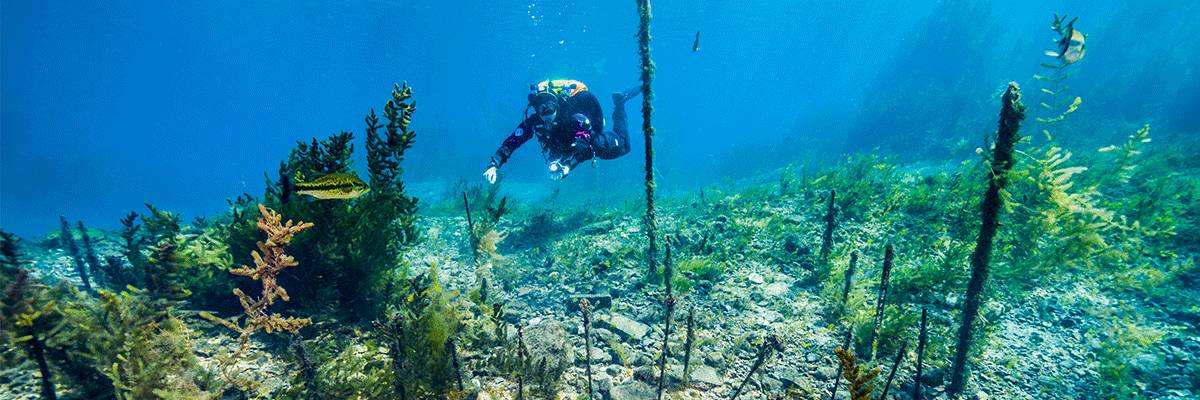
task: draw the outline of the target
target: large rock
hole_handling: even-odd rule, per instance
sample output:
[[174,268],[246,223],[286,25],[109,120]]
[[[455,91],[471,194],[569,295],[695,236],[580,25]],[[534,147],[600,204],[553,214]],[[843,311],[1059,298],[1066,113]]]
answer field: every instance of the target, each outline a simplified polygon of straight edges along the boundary
[[613,314],[610,318],[596,321],[598,326],[608,329],[625,339],[636,340],[640,340],[649,332],[650,328],[646,325],[619,314]]
[[613,400],[640,400],[653,399],[657,396],[654,388],[648,384],[636,380],[632,380],[624,384],[613,387],[610,392],[610,398]]
[[570,296],[566,306],[568,313],[577,313],[580,311],[579,304],[580,300],[587,299],[593,311],[598,310],[607,309],[611,307],[612,301],[612,296],[609,294],[587,294],[583,295],[576,295]]
[[691,378],[691,382],[706,388],[711,388],[720,386],[723,384],[724,380],[720,373],[715,368],[705,365],[699,365],[691,368],[690,372]]
[[536,324],[532,324],[524,329],[524,341],[530,353],[530,359],[536,362],[544,357],[549,364],[556,364],[561,357],[568,364],[574,362],[572,350],[568,348],[565,339],[568,335],[562,324],[557,320],[543,319]]

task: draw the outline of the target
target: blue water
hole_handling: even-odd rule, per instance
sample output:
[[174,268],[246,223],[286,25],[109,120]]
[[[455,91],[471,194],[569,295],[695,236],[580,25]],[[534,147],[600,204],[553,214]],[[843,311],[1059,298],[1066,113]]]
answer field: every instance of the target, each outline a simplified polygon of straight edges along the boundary
[[[326,2],[128,2],[53,2],[5,0],[0,7],[2,78],[0,104],[0,226],[22,235],[38,235],[55,228],[59,214],[100,227],[115,227],[120,216],[149,202],[191,218],[223,211],[226,198],[263,192],[265,172],[272,174],[295,142],[347,130],[361,134],[365,112],[382,107],[393,82],[406,81],[415,88],[417,142],[406,164],[406,180],[430,194],[463,178],[477,183],[491,153],[521,118],[528,84],[547,78],[578,78],[597,92],[609,113],[608,93],[635,85],[638,72],[634,34],[637,21],[634,1]],[[1047,28],[1055,11],[1080,16],[1079,28],[1089,34],[1087,56],[1072,79],[1072,91],[1087,101],[1077,120],[1107,122],[1075,140],[1117,141],[1142,122],[1154,123],[1156,140],[1194,141],[1200,127],[1200,77],[1194,61],[1200,60],[1200,7],[1194,1],[1116,2],[1101,1],[887,2],[763,1],[654,1],[653,56],[657,64],[653,121],[660,186],[668,193],[733,178],[751,177],[788,165],[872,149],[934,163],[968,156],[994,126],[994,100],[1006,82],[1014,79],[1030,87],[1053,33]],[[581,167],[561,184],[548,181],[537,146],[528,143],[503,169],[508,183],[616,199],[638,196],[644,153],[637,104],[629,103],[635,149],[622,159]],[[692,52],[694,32],[701,31],[700,51]]]

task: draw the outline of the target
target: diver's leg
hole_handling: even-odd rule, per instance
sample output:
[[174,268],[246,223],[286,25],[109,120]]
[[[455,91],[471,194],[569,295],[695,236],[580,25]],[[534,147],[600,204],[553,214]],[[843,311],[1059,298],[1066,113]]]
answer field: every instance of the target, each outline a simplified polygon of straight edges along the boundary
[[628,119],[625,107],[627,101],[641,93],[641,85],[619,92],[613,93],[613,111],[612,116],[613,122],[612,131],[605,131],[598,140],[594,140],[597,156],[602,159],[613,159],[627,154],[630,150],[631,146],[628,129]]

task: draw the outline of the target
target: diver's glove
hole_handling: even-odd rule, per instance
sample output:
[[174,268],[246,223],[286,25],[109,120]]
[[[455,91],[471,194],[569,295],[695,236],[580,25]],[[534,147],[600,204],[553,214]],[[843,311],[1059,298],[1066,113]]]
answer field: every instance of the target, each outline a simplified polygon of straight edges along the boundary
[[490,166],[484,171],[483,175],[487,181],[491,184],[495,184],[497,177],[497,166]]

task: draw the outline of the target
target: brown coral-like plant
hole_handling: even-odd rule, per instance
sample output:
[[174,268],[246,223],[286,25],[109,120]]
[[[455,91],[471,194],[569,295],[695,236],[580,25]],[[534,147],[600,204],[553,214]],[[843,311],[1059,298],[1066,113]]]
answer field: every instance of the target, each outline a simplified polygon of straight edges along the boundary
[[225,326],[240,334],[240,351],[244,350],[249,336],[261,329],[267,332],[286,331],[294,334],[311,323],[311,319],[305,318],[283,317],[277,314],[267,312],[267,307],[274,303],[275,299],[289,300],[286,290],[277,284],[277,275],[286,268],[300,265],[293,257],[284,253],[283,248],[299,232],[312,228],[315,224],[288,220],[283,223],[281,215],[259,204],[258,208],[262,216],[257,220],[257,227],[267,234],[267,240],[257,242],[258,251],[252,251],[255,267],[244,266],[230,270],[231,274],[248,277],[261,282],[263,287],[260,297],[252,298],[239,289],[234,289],[233,293],[238,297],[245,311],[245,319],[223,319],[207,313],[200,313],[202,317]]
[[874,387],[870,382],[879,374],[880,370],[876,368],[866,371],[860,371],[860,367],[856,356],[852,353],[842,348],[839,348],[834,350],[842,367],[843,376],[849,381],[848,389],[852,400],[870,400]]

